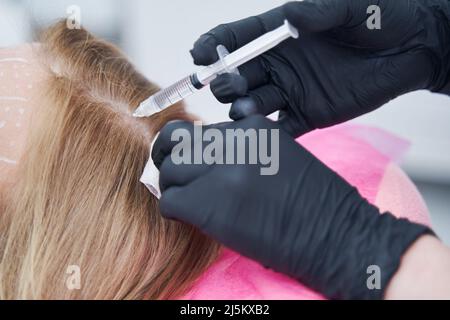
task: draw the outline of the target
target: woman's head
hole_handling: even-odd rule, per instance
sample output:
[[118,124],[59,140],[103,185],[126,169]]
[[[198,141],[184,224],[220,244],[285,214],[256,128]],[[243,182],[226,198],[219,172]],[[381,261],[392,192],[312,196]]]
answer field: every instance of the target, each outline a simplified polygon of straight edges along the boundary
[[[63,21],[45,31],[39,50],[42,63],[48,67],[48,75],[44,82],[37,119],[32,125],[28,148],[20,163],[19,177],[8,196],[5,212],[1,215],[0,272],[0,298],[8,299],[17,298],[97,298],[106,299],[173,298],[181,294],[215,257],[217,246],[190,226],[162,219],[159,214],[157,201],[138,180],[149,157],[152,138],[167,121],[178,119],[190,119],[180,105],[148,119],[134,119],[132,113],[142,101],[158,89],[138,73],[117,48],[94,37],[84,30],[69,30]],[[81,278],[80,289],[70,290],[66,282],[73,265],[79,268]]]

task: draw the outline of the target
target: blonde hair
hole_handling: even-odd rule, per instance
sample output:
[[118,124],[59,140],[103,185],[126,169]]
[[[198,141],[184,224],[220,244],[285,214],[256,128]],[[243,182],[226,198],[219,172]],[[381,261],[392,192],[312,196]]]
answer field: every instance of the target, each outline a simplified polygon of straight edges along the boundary
[[[50,70],[43,93],[39,121],[32,126],[27,151],[20,164],[19,177],[8,197],[1,216],[0,241],[0,299],[167,299],[181,296],[215,258],[218,250],[218,245],[191,227],[184,224],[163,219],[158,212],[158,202],[138,180],[149,157],[151,142],[155,134],[166,122],[176,119],[192,119],[180,105],[149,119],[134,119],[131,115],[141,101],[159,89],[139,74],[119,50],[112,45],[96,38],[84,30],[69,30],[63,21],[46,30],[42,38],[40,52]],[[81,288],[74,291],[67,287],[68,270],[74,265],[80,268]]]

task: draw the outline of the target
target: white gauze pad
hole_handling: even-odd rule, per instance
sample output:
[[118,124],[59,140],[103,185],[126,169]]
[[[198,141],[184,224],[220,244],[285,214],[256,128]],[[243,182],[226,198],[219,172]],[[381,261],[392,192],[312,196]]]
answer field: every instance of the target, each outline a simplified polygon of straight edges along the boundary
[[142,175],[140,179],[140,182],[144,184],[153,195],[159,199],[161,198],[161,192],[159,186],[159,175],[160,175],[159,171],[154,164],[153,159],[152,161],[151,153],[155,142],[159,135],[159,133],[158,133],[153,141],[152,145],[151,145],[149,158],[145,167]]

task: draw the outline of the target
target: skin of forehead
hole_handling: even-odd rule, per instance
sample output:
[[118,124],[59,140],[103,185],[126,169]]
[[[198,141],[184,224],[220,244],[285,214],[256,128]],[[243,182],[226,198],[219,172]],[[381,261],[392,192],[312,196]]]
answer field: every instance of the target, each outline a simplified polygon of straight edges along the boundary
[[39,45],[35,44],[27,44],[13,48],[4,48],[0,49],[0,177],[4,180],[14,168],[23,154],[28,131],[32,117],[40,103],[39,92],[40,94],[39,85],[42,84],[47,74],[38,57]]

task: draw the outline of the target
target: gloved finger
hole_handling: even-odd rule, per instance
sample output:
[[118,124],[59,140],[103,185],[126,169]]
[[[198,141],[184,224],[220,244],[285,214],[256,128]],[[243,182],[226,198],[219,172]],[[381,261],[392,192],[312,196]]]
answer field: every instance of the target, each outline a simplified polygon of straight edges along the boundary
[[167,189],[176,186],[183,186],[189,184],[197,178],[207,173],[207,172],[213,167],[205,163],[201,164],[193,164],[192,162],[186,163],[180,163],[179,159],[176,158],[178,155],[172,153],[170,156],[166,157],[161,166],[160,167],[160,178],[159,182],[161,191],[163,192]]
[[[295,1],[287,3],[284,7],[283,10],[289,22],[303,32],[320,32],[329,30],[338,27],[343,26],[349,22],[351,10],[349,10],[350,5],[350,1],[346,0],[305,0],[303,1]],[[366,17],[366,12],[364,11],[364,20]]]
[[190,55],[194,58],[194,63],[198,65],[209,65],[217,61],[218,57],[216,49],[218,45],[223,45],[227,48],[229,52],[232,52],[248,43],[269,31],[273,30],[283,24],[284,17],[281,10],[275,9],[258,16],[251,17],[231,23],[220,25],[203,35],[196,41]]
[[[167,156],[171,154],[173,148],[178,144],[179,144],[182,137],[184,135],[190,134],[192,138],[193,126],[192,122],[182,121],[172,121],[163,127],[158,137],[153,145],[151,156],[155,166],[159,169],[164,160]],[[186,141],[188,140],[184,139]]]
[[216,79],[211,82],[210,87],[212,92],[219,102],[224,103],[230,103],[241,97],[245,96],[247,94],[248,88],[247,80],[243,76],[235,74],[226,73],[226,74],[219,75]]
[[271,114],[276,111],[285,108],[287,103],[283,93],[279,88],[273,85],[267,85],[248,92],[246,97],[238,99],[232,104],[229,115],[231,119],[236,120],[248,117],[250,115],[258,114],[267,115]]
[[246,95],[248,90],[252,90],[262,86],[268,84],[269,80],[269,74],[263,66],[261,58],[257,58],[240,67],[240,75],[232,74],[223,74],[218,76],[211,84],[211,90],[215,97],[222,103],[229,103],[233,102],[237,99]]
[[197,186],[195,182],[184,187],[173,187],[169,188],[163,192],[159,202],[160,211],[164,218],[181,221],[196,226],[202,229],[206,224],[208,217],[202,210],[202,198],[203,194],[198,191],[201,186]]
[[168,219],[180,220],[184,222],[189,221],[189,216],[190,215],[186,214],[187,208],[186,203],[190,203],[190,199],[186,198],[184,193],[185,187],[174,186],[168,189],[163,192],[159,201],[159,206],[162,216]]
[[296,138],[311,131],[312,129],[305,120],[302,116],[298,115],[294,117],[288,110],[281,110],[278,119],[278,123],[288,134],[294,138]]
[[270,74],[269,70],[266,66],[265,60],[261,57],[258,57],[239,67],[240,75],[244,77],[247,81],[249,90],[252,90],[258,87],[268,84],[270,81]]

